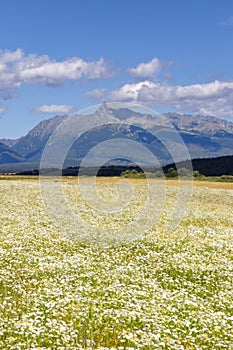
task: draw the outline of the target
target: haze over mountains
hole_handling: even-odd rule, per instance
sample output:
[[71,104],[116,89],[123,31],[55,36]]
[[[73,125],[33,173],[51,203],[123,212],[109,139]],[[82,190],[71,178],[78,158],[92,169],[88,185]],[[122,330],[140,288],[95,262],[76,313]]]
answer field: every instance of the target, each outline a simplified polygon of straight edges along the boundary
[[[172,127],[176,129],[184,141],[190,153],[191,158],[201,158],[216,157],[226,155],[233,155],[233,123],[228,121],[210,116],[193,115],[183,115],[176,113],[169,113],[157,115],[135,110],[121,106],[114,106],[110,104],[104,103],[100,108],[88,116],[89,120],[97,116],[106,120],[106,117],[114,123],[92,130],[84,135],[74,143],[67,155],[65,165],[70,166],[78,165],[87,152],[100,142],[114,138],[123,138],[138,141],[147,147],[155,154],[162,164],[166,164],[173,161],[169,153],[159,140],[152,135],[162,127],[168,130]],[[28,132],[28,134],[16,140],[6,139],[0,139],[0,169],[11,171],[38,168],[44,148],[50,137],[59,124],[69,118],[67,114],[63,116],[56,116],[41,122]],[[82,118],[87,118],[84,114]],[[72,131],[67,130],[67,134]]]

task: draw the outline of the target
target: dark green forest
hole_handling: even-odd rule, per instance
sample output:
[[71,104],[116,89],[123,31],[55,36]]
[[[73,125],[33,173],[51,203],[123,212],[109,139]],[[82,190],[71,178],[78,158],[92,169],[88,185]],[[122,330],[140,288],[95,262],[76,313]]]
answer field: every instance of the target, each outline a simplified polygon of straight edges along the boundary
[[[180,172],[180,175],[185,174],[185,169],[190,168],[190,161],[181,161],[183,162],[169,164],[160,168],[152,167],[143,167],[143,169],[136,165],[109,165],[103,166],[99,168],[95,167],[84,168],[74,167],[69,167],[62,170],[54,169],[41,169],[40,171],[36,169],[32,171],[22,171],[17,173],[17,175],[46,175],[57,176],[62,174],[64,176],[75,176],[79,175],[92,176],[120,176],[126,172],[126,174],[130,172],[134,171],[134,173],[149,173],[158,175],[154,177],[160,177],[159,174],[164,174],[167,176],[175,177],[176,174]],[[204,176],[233,176],[233,156],[224,156],[220,157],[214,158],[209,158],[193,159],[192,164],[194,175],[199,173]],[[188,176],[188,170],[187,173]]]

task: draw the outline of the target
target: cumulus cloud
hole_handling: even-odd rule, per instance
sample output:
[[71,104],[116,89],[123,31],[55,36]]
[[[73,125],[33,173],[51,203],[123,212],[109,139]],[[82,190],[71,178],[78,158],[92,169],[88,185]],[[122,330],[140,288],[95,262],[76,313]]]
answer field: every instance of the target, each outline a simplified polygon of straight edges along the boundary
[[184,86],[178,85],[171,85],[163,83],[157,83],[147,80],[146,81],[130,84],[125,84],[118,90],[112,91],[108,97],[109,100],[116,101],[131,101],[146,104],[152,106],[167,106],[175,108],[178,112],[187,112],[207,114],[223,117],[229,117],[233,118],[233,81],[223,82],[217,80],[209,83],[188,85]]
[[150,61],[146,63],[140,63],[137,67],[129,69],[128,72],[129,74],[138,78],[151,78],[155,75],[161,70],[162,66],[162,65],[159,59],[155,57]]
[[101,58],[96,61],[86,61],[78,57],[68,58],[62,61],[51,60],[48,55],[38,56],[33,54],[25,55],[21,49],[17,49],[16,51],[6,51],[0,52],[0,90],[19,88],[23,84],[38,84],[48,86],[55,86],[62,85],[67,80],[92,79],[98,79],[108,77],[111,75],[107,63]]
[[35,112],[43,113],[48,114],[67,114],[74,111],[76,108],[75,106],[67,105],[59,105],[54,104],[50,105],[42,105],[38,107],[35,108],[34,111]]
[[[109,101],[133,101],[155,107],[158,106],[165,106],[169,109],[172,108],[180,112],[187,112],[216,115],[220,117],[233,118],[233,81],[224,81],[216,80],[208,83],[184,85],[184,86],[169,82],[153,81],[154,76],[164,69],[165,63],[161,63],[158,58],[154,57],[150,62],[144,63],[140,63],[137,67],[129,69],[128,73],[140,80],[135,81],[137,82],[125,84],[117,90],[110,91],[104,88],[96,89],[87,93],[85,96],[99,101],[105,99]],[[0,99],[6,99],[10,98],[12,90],[14,91],[23,84],[36,84],[48,86],[57,86],[62,84],[67,80],[75,81],[81,79],[99,79],[112,76],[110,70],[106,63],[102,58],[96,61],[86,61],[78,57],[72,57],[59,61],[53,60],[47,55],[39,56],[32,54],[27,55],[20,49],[13,51],[0,51]],[[41,113],[62,114],[70,113],[74,110],[74,106],[64,105],[41,105],[34,110]],[[5,107],[0,107],[0,114],[5,112]],[[233,16],[230,16],[226,22],[229,25]]]

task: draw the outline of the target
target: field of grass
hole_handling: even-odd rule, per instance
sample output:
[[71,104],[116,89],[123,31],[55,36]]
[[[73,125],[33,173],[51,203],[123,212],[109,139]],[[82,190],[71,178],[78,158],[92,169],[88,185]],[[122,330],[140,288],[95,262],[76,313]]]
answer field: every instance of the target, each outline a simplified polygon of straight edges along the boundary
[[[100,249],[95,245],[82,244],[61,234],[62,227],[57,228],[47,213],[42,200],[40,184],[37,180],[19,178],[11,181],[4,180],[0,181],[1,197],[0,226],[0,349],[180,349],[233,349],[233,212],[233,183],[194,183],[192,199],[188,206],[188,212],[174,231],[166,229],[166,223],[176,199],[178,181],[169,181],[166,191],[166,199],[160,216],[144,236],[130,243],[104,249]],[[62,180],[64,192],[71,203],[70,210],[81,210],[84,220],[94,227],[113,227],[111,215],[97,214],[91,208],[87,208],[76,188],[76,180]],[[146,184],[143,179],[134,182],[135,191],[129,208],[126,208],[121,220],[114,219],[114,225],[124,228],[137,211],[143,200]],[[103,180],[98,179],[99,194],[106,200],[114,198],[114,179]],[[163,188],[165,184],[155,181],[155,186]]]

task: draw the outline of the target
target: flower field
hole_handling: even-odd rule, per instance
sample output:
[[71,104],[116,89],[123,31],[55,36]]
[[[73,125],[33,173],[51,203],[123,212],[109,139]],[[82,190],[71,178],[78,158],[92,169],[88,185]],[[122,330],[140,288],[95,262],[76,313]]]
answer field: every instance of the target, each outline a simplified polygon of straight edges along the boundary
[[[10,180],[2,179],[0,183],[1,196],[0,227],[0,349],[180,349],[233,349],[233,187],[223,188],[205,183],[194,187],[187,214],[174,231],[166,229],[166,221],[173,205],[177,190],[176,186],[171,183],[166,189],[166,199],[160,216],[143,236],[129,243],[102,249],[97,246],[78,242],[62,234],[62,224],[59,229],[51,219],[43,203],[39,180],[27,179]],[[62,185],[70,203],[70,210],[80,211],[84,220],[94,227],[113,227],[109,213],[95,215],[94,209],[88,208],[75,188],[75,181],[67,180]],[[143,200],[144,185],[142,180],[136,186],[131,208],[126,207],[121,219],[114,217],[114,225],[124,227],[136,213]],[[103,198],[113,200],[115,193],[112,184],[99,181],[99,190]],[[75,227],[78,233],[80,227]]]

